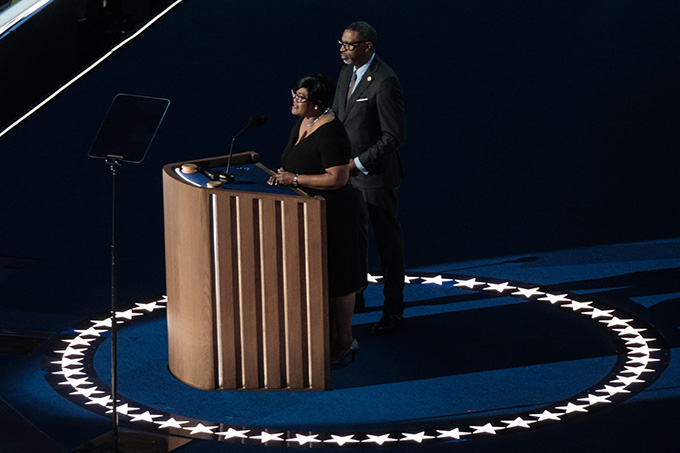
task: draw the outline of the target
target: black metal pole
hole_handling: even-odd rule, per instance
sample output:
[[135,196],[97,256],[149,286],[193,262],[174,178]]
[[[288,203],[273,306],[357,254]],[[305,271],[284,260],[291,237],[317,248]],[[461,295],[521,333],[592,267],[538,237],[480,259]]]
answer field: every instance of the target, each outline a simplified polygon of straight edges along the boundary
[[116,317],[117,305],[117,262],[116,239],[116,217],[117,169],[122,163],[122,157],[109,155],[107,158],[107,162],[110,166],[112,174],[112,229],[111,252],[111,379],[112,401],[112,452],[118,452],[118,423],[117,400],[117,321]]

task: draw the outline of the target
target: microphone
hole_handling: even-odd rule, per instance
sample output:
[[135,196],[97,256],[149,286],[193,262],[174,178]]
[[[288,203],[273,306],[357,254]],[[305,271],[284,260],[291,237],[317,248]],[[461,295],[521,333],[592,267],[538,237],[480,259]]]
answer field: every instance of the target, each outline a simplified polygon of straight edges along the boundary
[[234,176],[229,173],[231,164],[231,157],[232,157],[235,139],[242,133],[249,129],[260,126],[265,124],[267,119],[266,116],[260,116],[256,115],[250,117],[246,126],[233,137],[231,143],[226,170],[225,173],[219,175],[220,180],[227,183],[231,183],[235,180]]
[[197,172],[203,175],[212,181],[217,181],[217,180],[222,178],[222,172],[221,172],[217,170],[212,170],[208,168],[204,168],[200,166],[197,166]]
[[259,116],[255,115],[257,116],[251,116],[249,119],[247,127],[246,125],[246,130],[249,129],[259,126],[263,125],[267,122],[267,117],[265,116]]

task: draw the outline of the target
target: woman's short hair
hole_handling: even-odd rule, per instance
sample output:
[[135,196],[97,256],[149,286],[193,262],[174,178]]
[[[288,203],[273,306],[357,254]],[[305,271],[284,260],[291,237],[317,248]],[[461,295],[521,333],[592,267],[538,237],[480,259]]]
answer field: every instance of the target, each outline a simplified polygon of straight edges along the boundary
[[313,103],[323,110],[330,106],[333,97],[334,89],[334,84],[327,76],[320,74],[310,74],[299,79],[295,85],[293,90],[296,91],[304,87],[308,93],[307,97],[309,102]]

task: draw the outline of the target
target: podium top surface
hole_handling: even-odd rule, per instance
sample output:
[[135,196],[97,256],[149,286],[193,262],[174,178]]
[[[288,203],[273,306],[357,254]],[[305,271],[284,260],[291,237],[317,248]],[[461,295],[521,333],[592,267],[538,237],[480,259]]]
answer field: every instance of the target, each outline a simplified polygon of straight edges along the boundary
[[[270,186],[267,182],[270,175],[256,164],[236,165],[230,168],[230,174],[234,176],[234,182],[230,183],[224,183],[219,187],[232,190],[248,191],[264,193],[268,193],[288,195],[295,195],[296,193],[291,188],[284,186]],[[208,188],[208,183],[212,180],[202,173],[198,172],[189,174],[183,173],[180,168],[175,168],[175,173],[187,183],[201,187]],[[206,170],[213,172],[224,172],[226,169],[225,165],[220,167],[211,167]]]
[[[189,185],[214,190],[226,189],[230,190],[263,193],[267,194],[309,197],[302,189],[285,186],[270,186],[267,182],[275,172],[260,163],[258,153],[243,153],[233,155],[228,173],[234,177],[234,182],[220,182],[219,175],[226,173],[227,156],[164,165],[165,172],[177,179]],[[182,168],[186,164],[193,164],[198,168],[192,173],[185,172]],[[211,188],[209,183],[217,184]]]

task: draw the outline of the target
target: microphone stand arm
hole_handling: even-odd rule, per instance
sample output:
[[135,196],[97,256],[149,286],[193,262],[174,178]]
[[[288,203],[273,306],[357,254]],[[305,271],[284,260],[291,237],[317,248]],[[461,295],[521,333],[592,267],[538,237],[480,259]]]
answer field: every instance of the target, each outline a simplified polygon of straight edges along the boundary
[[227,164],[225,173],[220,176],[220,180],[225,183],[234,183],[235,177],[230,174],[231,160],[233,152],[234,144],[237,137],[247,130],[252,127],[251,124],[249,124],[236,134],[232,139],[229,152]]

